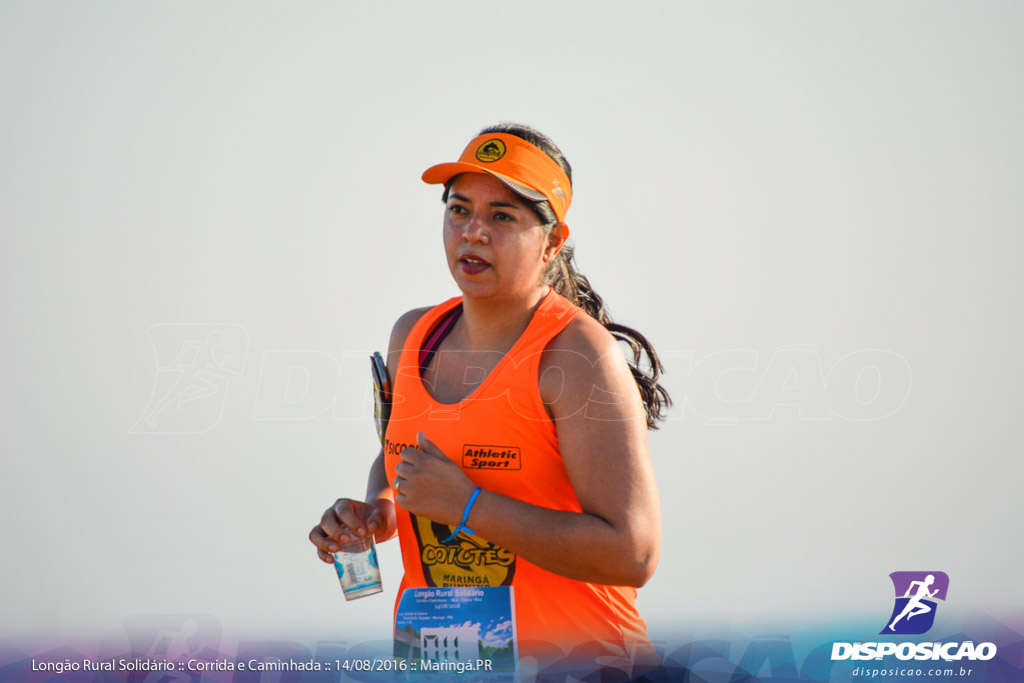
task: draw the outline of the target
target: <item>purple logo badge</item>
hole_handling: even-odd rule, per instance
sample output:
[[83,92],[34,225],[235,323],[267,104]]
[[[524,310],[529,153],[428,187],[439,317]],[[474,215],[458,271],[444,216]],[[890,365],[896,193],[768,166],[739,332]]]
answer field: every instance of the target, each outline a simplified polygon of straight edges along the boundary
[[900,571],[889,574],[893,583],[895,592],[895,604],[887,625],[879,634],[896,634],[913,635],[926,633],[932,626],[936,615],[937,600],[945,601],[950,578],[942,571]]

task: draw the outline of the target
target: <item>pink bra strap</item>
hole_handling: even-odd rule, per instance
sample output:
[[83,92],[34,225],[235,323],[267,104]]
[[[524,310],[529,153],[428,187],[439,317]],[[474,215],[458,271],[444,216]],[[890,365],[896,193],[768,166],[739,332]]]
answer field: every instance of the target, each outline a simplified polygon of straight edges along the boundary
[[431,361],[442,341],[451,331],[463,311],[461,303],[446,313],[430,332],[427,336],[419,353],[419,364],[421,373],[428,367]]

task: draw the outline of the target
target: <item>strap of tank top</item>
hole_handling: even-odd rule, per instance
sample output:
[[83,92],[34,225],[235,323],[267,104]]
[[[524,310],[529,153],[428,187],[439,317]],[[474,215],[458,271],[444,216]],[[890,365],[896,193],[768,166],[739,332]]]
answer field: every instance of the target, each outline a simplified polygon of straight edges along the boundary
[[551,339],[564,329],[577,314],[586,314],[583,310],[577,307],[552,289],[545,298],[540,307],[535,313],[528,329],[530,335],[515,346],[513,361],[516,365],[528,357],[540,358],[536,354],[547,346]]

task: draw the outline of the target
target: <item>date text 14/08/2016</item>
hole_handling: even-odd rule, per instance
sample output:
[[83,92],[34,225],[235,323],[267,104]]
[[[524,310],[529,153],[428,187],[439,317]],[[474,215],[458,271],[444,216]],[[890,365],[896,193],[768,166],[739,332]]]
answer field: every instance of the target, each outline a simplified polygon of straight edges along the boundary
[[470,662],[415,660],[411,661],[403,659],[358,659],[354,660],[334,660],[339,671],[392,671],[425,672],[451,672],[460,674],[472,672],[488,672],[492,670],[492,661],[480,659]]

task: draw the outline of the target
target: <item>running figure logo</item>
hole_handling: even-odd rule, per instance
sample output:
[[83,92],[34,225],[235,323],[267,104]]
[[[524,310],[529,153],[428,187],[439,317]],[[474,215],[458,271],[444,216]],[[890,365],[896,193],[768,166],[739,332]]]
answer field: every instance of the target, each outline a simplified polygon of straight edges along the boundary
[[894,607],[887,625],[879,634],[894,634],[913,635],[926,633],[932,626],[936,615],[937,600],[945,601],[948,588],[949,578],[944,572],[936,571],[925,572],[921,571],[914,572],[904,571],[891,573],[890,577],[893,583],[896,597]]
[[242,375],[249,344],[249,333],[240,326],[232,324],[156,324],[147,329],[146,333],[152,343],[156,364],[156,375],[151,396],[143,413],[129,432],[135,434],[202,433],[216,426],[223,413],[228,387],[232,380]]

